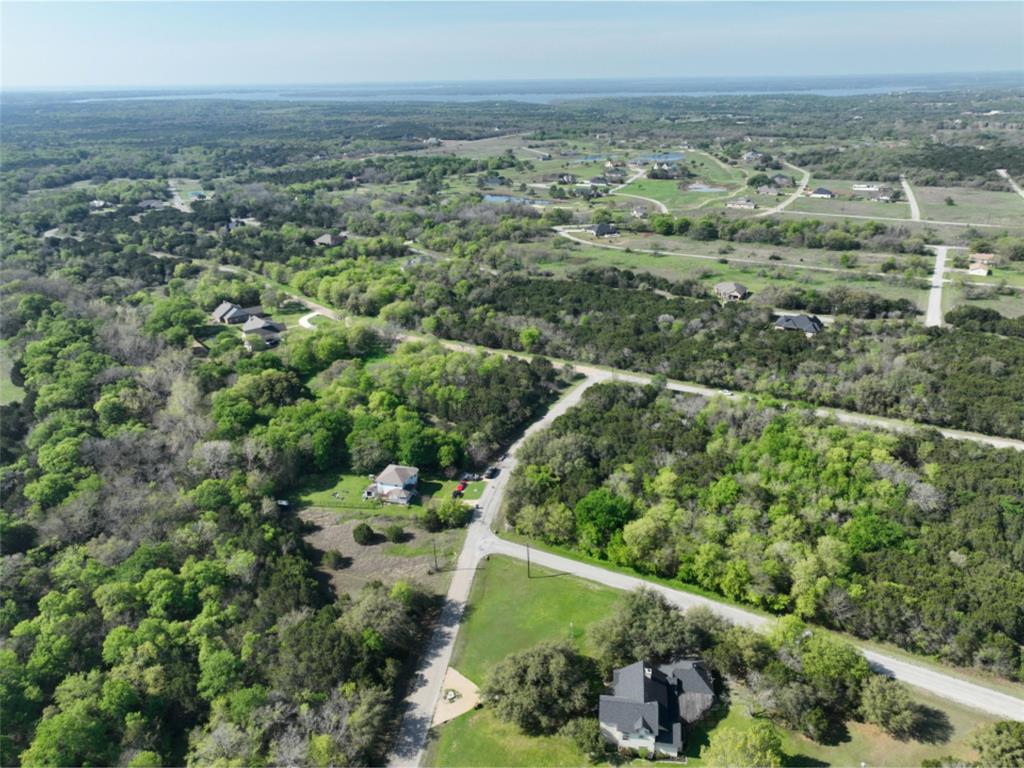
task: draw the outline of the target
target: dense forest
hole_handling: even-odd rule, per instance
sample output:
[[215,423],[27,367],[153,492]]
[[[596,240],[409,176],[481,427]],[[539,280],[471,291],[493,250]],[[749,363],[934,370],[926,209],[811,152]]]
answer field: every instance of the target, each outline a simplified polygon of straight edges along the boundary
[[[2,624],[8,639],[0,653],[4,715],[3,764],[209,764],[225,760],[359,764],[379,762],[408,664],[414,664],[437,604],[410,584],[371,584],[354,598],[333,595],[316,576],[317,555],[302,539],[301,524],[279,500],[308,472],[347,468],[373,473],[394,460],[447,471],[487,460],[552,397],[558,385],[551,366],[407,345],[384,356],[391,343],[364,326],[311,333],[277,352],[245,353],[236,335],[212,344],[210,357],[197,360],[179,346],[205,317],[183,286],[116,313],[101,303],[59,300],[60,284],[38,279],[5,286],[5,336],[21,351],[19,367],[27,398],[3,409],[4,473]],[[209,277],[193,282],[208,301],[245,295],[246,285]]]
[[[543,150],[462,157],[438,150],[437,140],[563,141],[570,158],[596,140],[629,153],[688,142],[734,162],[744,146],[777,141],[816,171],[862,156],[864,168],[948,183],[1003,187],[982,168],[996,161],[1020,175],[1020,130],[1012,115],[964,120],[1014,103],[1015,91],[981,89],[967,93],[828,98],[805,94],[579,101],[566,104],[373,104],[207,100],[78,101],[74,94],[3,93],[4,132],[0,190],[0,319],[6,404],[0,406],[0,765],[370,765],[385,761],[402,699],[441,604],[422,584],[383,573],[352,594],[335,593],[295,509],[299,490],[313,475],[366,475],[398,461],[445,479],[486,466],[544,411],[572,379],[545,355],[647,372],[755,393],[762,404],[707,404],[652,389],[599,386],[548,431],[530,440],[510,484],[509,519],[523,534],[776,612],[874,638],[1012,678],[1022,678],[1022,455],[939,438],[866,433],[822,423],[772,397],[1024,438],[1024,341],[1018,320],[978,307],[950,311],[947,328],[922,329],[913,303],[854,288],[765,290],[752,302],[721,306],[700,282],[607,268],[576,268],[557,278],[535,266],[565,246],[551,228],[616,220],[622,228],[684,239],[888,254],[879,279],[915,286],[929,272],[924,234],[897,223],[743,220],[721,213],[641,218],[600,198],[573,197],[570,208],[485,201],[489,180],[533,170]],[[792,637],[763,640],[691,616],[676,650],[705,650],[717,669],[773,699],[771,718],[820,734],[858,705],[838,683],[818,694]],[[272,348],[210,319],[223,301],[261,308],[286,326]],[[772,306],[837,316],[814,338],[774,330]],[[1021,238],[999,228],[964,240],[1011,262],[1024,258]],[[413,331],[537,356],[453,352],[432,341],[403,341]],[[303,328],[292,293],[333,309],[341,321]],[[425,525],[466,524],[460,510],[425,509]]]
[[678,396],[656,388],[606,383],[589,389],[582,403],[525,444],[509,488],[509,522],[522,533],[630,568],[698,586],[737,602],[826,624],[859,636],[885,640],[962,665],[975,665],[1011,678],[1024,679],[1024,497],[1019,481],[1024,474],[1024,454],[925,435],[918,437],[867,432],[823,423],[799,411]]

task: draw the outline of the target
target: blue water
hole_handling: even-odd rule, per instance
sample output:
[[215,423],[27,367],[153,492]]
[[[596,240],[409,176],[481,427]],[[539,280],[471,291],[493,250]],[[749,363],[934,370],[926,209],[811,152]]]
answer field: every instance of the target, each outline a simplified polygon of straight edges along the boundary
[[[148,88],[47,92],[55,100],[75,102],[210,99],[290,101],[365,102],[441,102],[516,101],[542,104],[581,99],[620,99],[632,97],[657,97],[778,94],[798,94],[838,96],[1013,86],[1019,85],[1020,73],[963,73],[957,74],[790,77],[706,78],[654,78],[587,80],[557,80],[366,84],[323,86],[296,85],[284,86]],[[5,91],[4,96],[14,95],[15,91]]]
[[702,183],[692,183],[686,188],[690,191],[701,192],[722,192],[727,191],[723,188],[710,186]]
[[642,156],[636,159],[640,162],[672,162],[681,160],[685,157],[683,153],[673,152],[669,152],[665,153],[658,153]]
[[486,194],[482,197],[484,202],[493,203],[506,203],[526,205],[550,205],[552,201],[537,199],[533,199],[521,197],[499,194]]

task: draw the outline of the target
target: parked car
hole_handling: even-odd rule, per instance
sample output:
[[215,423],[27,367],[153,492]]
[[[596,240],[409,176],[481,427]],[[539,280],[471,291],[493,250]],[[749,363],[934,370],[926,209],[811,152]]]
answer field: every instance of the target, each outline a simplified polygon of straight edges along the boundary
[[483,475],[485,479],[493,479],[499,474],[500,470],[496,467],[492,466],[492,467],[487,468]]

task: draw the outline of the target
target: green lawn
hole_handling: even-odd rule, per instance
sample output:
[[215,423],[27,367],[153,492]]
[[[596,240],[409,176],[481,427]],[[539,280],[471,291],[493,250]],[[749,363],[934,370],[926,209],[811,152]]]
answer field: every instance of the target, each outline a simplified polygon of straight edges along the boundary
[[[422,506],[423,502],[435,497],[448,500],[458,481],[424,477],[419,482],[420,497],[407,507],[395,504],[386,505],[373,500],[362,500],[362,494],[372,479],[367,475],[348,473],[325,473],[307,477],[295,492],[298,501],[303,505],[334,509],[360,516],[384,514],[391,516],[412,517]],[[471,502],[480,498],[485,485],[483,481],[468,483],[464,499]]]
[[[535,567],[528,580],[525,563],[492,556],[478,572],[451,664],[475,682],[482,683],[493,666],[507,655],[544,641],[571,638],[586,654],[590,649],[586,629],[609,612],[622,595],[618,591]],[[917,766],[923,759],[951,755],[967,759],[974,757],[966,742],[971,731],[993,719],[914,689],[915,700],[928,711],[928,737],[921,741],[896,741],[873,726],[855,722],[847,723],[847,733],[834,745],[820,745],[795,732],[783,730],[783,747],[792,766],[840,765]],[[560,736],[528,737],[513,725],[497,720],[485,706],[440,727],[427,764],[439,766],[584,766],[587,762],[570,741]],[[719,727],[750,728],[755,721],[746,708],[748,693],[741,687],[730,692],[730,699],[692,735],[687,752],[689,760],[698,764],[700,748],[707,743],[708,733]]]
[[492,556],[477,574],[469,600],[470,606],[453,653],[452,666],[481,686],[495,664],[510,654],[530,647],[544,640],[571,638],[585,652],[590,650],[583,629],[607,614],[621,596],[620,592],[569,576],[564,576],[536,566],[531,567],[532,578],[527,578],[526,563],[504,557]]
[[5,405],[16,402],[20,402],[24,397],[24,389],[13,383],[11,376],[13,361],[9,354],[6,341],[0,343],[0,405]]
[[[1005,225],[1017,228],[1024,227],[1024,199],[1012,192],[1002,192],[960,187],[930,187],[915,185],[914,189],[921,209],[922,218],[946,221],[956,221],[983,224]],[[953,198],[954,206],[947,205],[945,201],[946,197]]]
[[[705,202],[728,195],[733,189],[728,188],[720,192],[700,192],[687,190],[685,185],[695,182],[689,181],[681,182],[677,180],[655,179],[642,178],[631,183],[619,191],[623,194],[632,195],[650,198],[663,203],[671,210],[681,210],[692,209]],[[680,183],[684,185],[680,190]]]

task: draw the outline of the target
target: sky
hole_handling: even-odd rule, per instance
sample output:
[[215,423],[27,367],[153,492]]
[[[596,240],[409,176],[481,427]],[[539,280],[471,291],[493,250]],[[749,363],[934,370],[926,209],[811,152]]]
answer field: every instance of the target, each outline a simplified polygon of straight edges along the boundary
[[4,2],[0,2],[0,85],[5,88],[148,87],[653,77],[719,77],[1024,71],[1024,2],[678,2],[372,2]]

